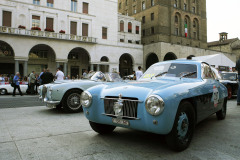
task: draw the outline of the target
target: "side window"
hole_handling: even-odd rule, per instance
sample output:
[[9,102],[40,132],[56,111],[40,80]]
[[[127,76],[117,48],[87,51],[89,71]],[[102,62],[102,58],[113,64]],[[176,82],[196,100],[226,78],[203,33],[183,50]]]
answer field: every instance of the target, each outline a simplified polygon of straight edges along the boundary
[[202,70],[202,78],[205,79],[214,79],[214,77],[212,73],[211,68],[210,69],[209,65],[203,63],[201,68]]

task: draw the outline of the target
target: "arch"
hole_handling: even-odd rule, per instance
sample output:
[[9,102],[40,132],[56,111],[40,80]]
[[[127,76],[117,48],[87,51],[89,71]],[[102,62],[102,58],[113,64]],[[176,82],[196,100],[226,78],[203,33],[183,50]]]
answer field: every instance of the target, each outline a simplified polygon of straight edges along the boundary
[[147,69],[152,65],[158,62],[159,62],[158,56],[154,53],[150,53],[147,57],[146,64],[146,69]]
[[164,61],[173,60],[177,59],[177,56],[172,52],[168,52],[164,57]]
[[132,56],[128,53],[124,53],[124,55],[123,53],[119,59],[119,70],[120,74],[122,77],[125,76],[132,74],[133,70],[133,60]]
[[132,23],[130,22],[128,22],[128,32],[131,33],[132,33]]
[[122,19],[120,22],[120,32],[124,32],[124,21]]
[[30,49],[28,56],[29,60],[28,61],[28,74],[35,70],[36,74],[40,74],[42,70],[42,69],[47,68],[51,69],[50,70],[50,71],[55,72],[57,66],[56,65],[56,55],[54,50],[53,49],[53,48],[46,44],[38,44],[34,46]]
[[195,39],[199,39],[199,22],[197,18],[194,18],[193,21],[193,38]]
[[176,11],[174,19],[175,23],[175,31],[174,32],[176,36],[182,35],[181,34],[181,15],[178,11],[177,13]]
[[80,78],[85,70],[90,70],[90,56],[89,52],[85,49],[81,47],[76,47],[71,50],[68,55],[68,69],[67,73],[71,73],[69,74],[73,80],[75,78]]
[[109,58],[105,56],[104,56],[102,57],[101,57],[100,61],[103,62],[109,62]]
[[[13,49],[11,45],[8,43],[4,41],[0,40],[0,67],[1,65],[0,70],[0,74],[4,74],[8,75],[10,74],[14,74],[15,70],[14,59],[15,54]],[[22,74],[22,71],[21,72]]]

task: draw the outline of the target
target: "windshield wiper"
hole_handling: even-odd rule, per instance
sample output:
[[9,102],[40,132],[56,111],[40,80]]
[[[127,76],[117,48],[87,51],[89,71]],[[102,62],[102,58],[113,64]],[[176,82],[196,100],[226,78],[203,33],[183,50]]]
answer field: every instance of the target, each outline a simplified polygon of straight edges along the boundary
[[197,73],[196,71],[192,72],[191,72],[180,77],[180,79],[184,77],[187,77],[193,75]]
[[156,75],[157,76],[152,76],[151,79],[154,77],[159,77],[169,72],[163,72]]

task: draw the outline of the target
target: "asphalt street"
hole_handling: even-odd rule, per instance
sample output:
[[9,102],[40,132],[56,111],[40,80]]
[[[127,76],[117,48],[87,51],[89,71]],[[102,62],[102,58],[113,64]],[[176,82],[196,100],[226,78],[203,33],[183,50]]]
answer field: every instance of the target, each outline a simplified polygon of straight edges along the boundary
[[[217,121],[215,114],[197,125],[194,137],[190,146],[187,150],[179,153],[174,152],[169,149],[166,144],[163,136],[129,129],[117,128],[112,134],[106,135],[100,135],[92,131],[87,120],[82,113],[71,114],[67,114],[57,110],[49,109],[44,106],[24,107],[19,107],[16,103],[16,108],[4,108],[0,109],[0,160],[129,160],[146,160],[186,160],[240,160],[240,124],[240,106],[236,106],[236,100],[232,100],[228,102],[228,111],[226,119],[222,121]],[[0,97],[0,106],[4,98]]]

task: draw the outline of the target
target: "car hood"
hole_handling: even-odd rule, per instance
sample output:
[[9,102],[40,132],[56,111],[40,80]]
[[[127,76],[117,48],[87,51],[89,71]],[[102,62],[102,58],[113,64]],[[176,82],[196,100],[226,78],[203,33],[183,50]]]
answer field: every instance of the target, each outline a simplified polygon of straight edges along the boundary
[[[123,83],[108,85],[102,91],[101,96],[102,98],[106,96],[119,96],[120,93],[123,97],[134,97],[142,99],[142,98],[145,99],[148,95],[153,94],[157,94],[161,91],[163,91],[167,89],[172,90],[176,90],[177,88],[175,87],[180,86],[182,87],[180,88],[185,88],[186,90],[189,88],[196,86],[198,83],[193,83],[193,80],[186,80],[188,81],[181,79],[183,80],[177,79],[165,79],[161,80],[143,81],[131,81]],[[198,80],[194,80],[194,82],[201,82]],[[185,84],[188,83],[187,85]]]

